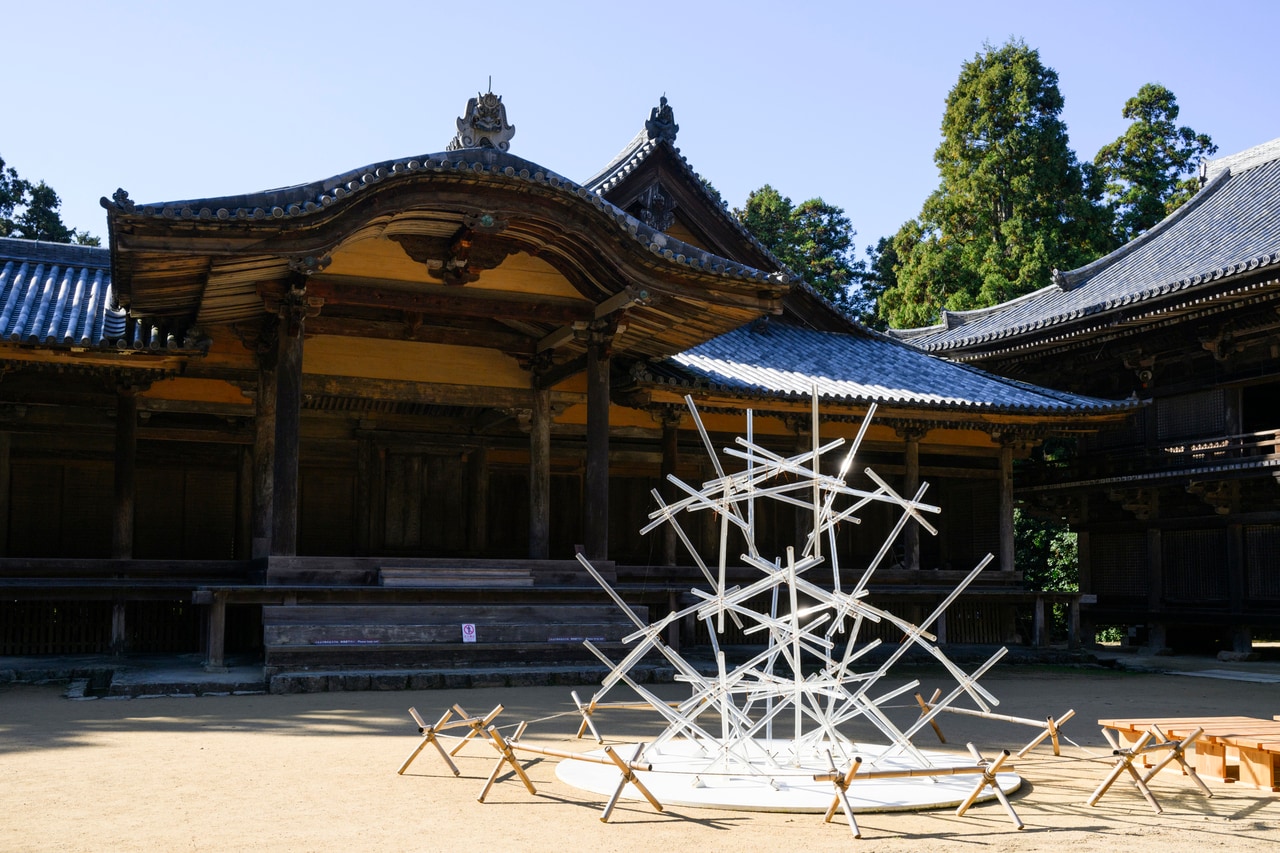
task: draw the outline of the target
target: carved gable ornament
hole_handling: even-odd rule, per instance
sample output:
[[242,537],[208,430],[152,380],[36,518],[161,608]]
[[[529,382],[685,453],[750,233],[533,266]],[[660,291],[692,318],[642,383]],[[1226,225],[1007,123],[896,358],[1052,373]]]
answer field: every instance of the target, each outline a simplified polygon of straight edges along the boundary
[[500,96],[496,95],[490,91],[468,100],[464,116],[457,119],[457,134],[446,148],[451,151],[467,148],[495,148],[501,151],[508,151],[510,140],[514,135],[515,127],[508,124],[505,109]]
[[660,106],[652,108],[649,119],[645,123],[647,135],[650,140],[664,140],[670,143],[674,144],[679,127],[675,122],[672,108],[668,104],[666,95],[660,97]]

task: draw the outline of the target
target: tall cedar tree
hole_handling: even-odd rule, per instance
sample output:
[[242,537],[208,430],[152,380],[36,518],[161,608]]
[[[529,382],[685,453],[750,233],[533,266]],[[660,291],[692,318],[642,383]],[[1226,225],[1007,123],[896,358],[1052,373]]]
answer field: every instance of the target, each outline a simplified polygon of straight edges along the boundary
[[1122,114],[1132,122],[1123,135],[1100,150],[1093,162],[1104,184],[1106,199],[1113,212],[1115,243],[1120,244],[1129,241],[1154,225],[1192,196],[1198,188],[1196,173],[1201,162],[1216,153],[1217,149],[1209,136],[1175,124],[1179,111],[1174,93],[1158,83],[1147,83],[1125,103]]
[[1070,269],[1083,264],[1108,247],[1106,211],[1069,146],[1066,126],[1059,118],[1063,105],[1055,71],[1043,65],[1037,52],[1018,39],[997,48],[989,46],[963,67],[957,84],[949,93],[942,125],[943,140],[934,154],[942,184],[926,201],[919,217],[904,224],[892,241],[898,257],[897,282],[880,297],[880,315],[896,328],[935,323],[942,309],[965,310],[997,304],[1047,285],[1053,268]]
[[12,237],[62,243],[79,243],[89,245],[101,245],[98,237],[65,226],[59,212],[61,201],[56,192],[43,181],[35,184],[21,178],[14,168],[6,166],[4,160],[0,157],[0,237]]
[[743,207],[732,211],[746,229],[785,265],[827,299],[842,307],[850,307],[851,286],[862,280],[865,273],[865,262],[853,258],[853,238],[856,234],[842,208],[827,203],[818,197],[796,205],[768,184],[750,193]]

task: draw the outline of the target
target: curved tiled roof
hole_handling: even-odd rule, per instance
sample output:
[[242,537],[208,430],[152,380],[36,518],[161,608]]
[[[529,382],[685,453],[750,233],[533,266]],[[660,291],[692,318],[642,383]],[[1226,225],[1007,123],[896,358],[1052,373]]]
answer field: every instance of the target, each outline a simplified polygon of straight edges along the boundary
[[1280,273],[1280,139],[1210,164],[1205,171],[1210,180],[1190,201],[1145,233],[1114,252],[1086,266],[1055,277],[1055,283],[1033,293],[990,308],[964,312],[944,312],[942,323],[931,327],[895,331],[890,334],[928,352],[947,352],[993,344],[1012,345],[1021,337],[1045,333],[1054,327],[1085,321],[1160,298],[1192,291],[1272,266]]
[[181,350],[182,338],[161,324],[133,319],[117,304],[111,281],[109,250],[103,248],[6,238],[0,238],[0,340],[24,344],[122,350]]
[[1127,411],[1139,405],[1136,400],[1111,401],[1047,389],[993,375],[981,370],[934,357],[871,330],[849,333],[815,331],[777,320],[742,327],[671,358],[687,376],[656,365],[648,379],[674,384],[693,383],[744,396],[794,396],[808,398],[816,384],[822,399],[835,403],[871,403],[992,413],[1064,415],[1099,414]]
[[615,226],[649,250],[674,264],[734,279],[788,281],[785,275],[762,270],[724,258],[673,238],[642,223],[605,199],[601,191],[577,183],[537,164],[511,154],[487,148],[472,148],[376,163],[320,181],[243,195],[142,204],[131,201],[124,190],[118,190],[111,199],[100,200],[110,219],[125,216],[164,220],[213,222],[285,220],[304,220],[341,204],[383,182],[407,179],[410,175],[449,173],[511,180],[520,184],[542,187],[585,201],[614,221]]

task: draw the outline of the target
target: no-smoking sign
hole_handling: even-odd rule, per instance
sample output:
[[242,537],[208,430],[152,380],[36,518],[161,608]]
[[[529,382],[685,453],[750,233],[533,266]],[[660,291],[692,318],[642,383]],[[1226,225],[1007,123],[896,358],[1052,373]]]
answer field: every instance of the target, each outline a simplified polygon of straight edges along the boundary
[[464,643],[476,643],[476,627],[474,623],[462,623],[462,639]]

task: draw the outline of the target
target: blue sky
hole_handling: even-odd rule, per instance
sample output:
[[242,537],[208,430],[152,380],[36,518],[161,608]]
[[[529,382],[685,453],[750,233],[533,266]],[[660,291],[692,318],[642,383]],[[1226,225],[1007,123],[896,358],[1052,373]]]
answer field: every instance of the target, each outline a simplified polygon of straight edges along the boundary
[[1072,147],[1083,160],[1123,132],[1122,104],[1146,82],[1161,82],[1176,94],[1182,123],[1213,136],[1223,156],[1280,136],[1276,67],[1257,31],[1275,26],[1272,2],[1092,2],[738,3],[449,2],[137,2],[36,4],[27,0],[1,0],[7,78],[0,121],[0,155],[26,179],[44,179],[60,193],[66,223],[103,236],[106,220],[97,200],[123,186],[138,203],[234,194],[316,180],[380,160],[443,151],[468,97],[486,88],[490,75],[516,129],[512,152],[579,181],[590,176],[630,140],[664,92],[675,110],[682,152],[735,206],[766,181],[797,202],[816,195],[844,208],[865,246],[915,215],[938,181],[933,161],[945,99],[963,64],[989,43],[1020,37],[1058,72]]

